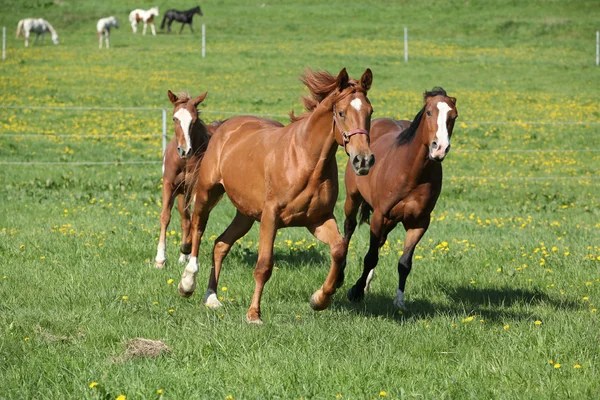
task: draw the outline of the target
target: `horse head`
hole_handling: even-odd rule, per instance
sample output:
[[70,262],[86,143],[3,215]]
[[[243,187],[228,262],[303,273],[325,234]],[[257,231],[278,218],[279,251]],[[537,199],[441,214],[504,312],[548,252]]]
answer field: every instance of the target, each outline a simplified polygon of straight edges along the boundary
[[158,16],[159,14],[159,8],[157,7],[152,7],[149,11],[148,9],[149,14],[154,16]]
[[201,16],[203,16],[203,14],[201,10],[200,6],[198,6],[193,9],[195,13],[196,13]]
[[182,159],[185,159],[191,155],[192,151],[192,142],[191,135],[194,124],[199,120],[199,113],[197,107],[205,98],[208,92],[206,92],[195,98],[187,94],[181,94],[178,96],[169,90],[167,95],[174,106],[173,117],[177,143],[177,152]]
[[450,149],[450,141],[455,121],[458,116],[456,105],[456,98],[447,96],[445,90],[439,87],[435,87],[432,91],[424,93],[425,104],[423,110],[423,114],[421,122],[422,128],[426,134],[424,135],[425,144],[429,149],[429,159],[440,162],[443,161]]
[[372,83],[372,73],[370,69],[366,69],[359,81],[350,79],[344,67],[336,77],[337,94],[333,104],[334,135],[336,140],[345,150],[349,156],[353,170],[358,175],[366,175],[375,162],[374,156],[369,146],[370,142],[369,133],[373,109],[367,95]]

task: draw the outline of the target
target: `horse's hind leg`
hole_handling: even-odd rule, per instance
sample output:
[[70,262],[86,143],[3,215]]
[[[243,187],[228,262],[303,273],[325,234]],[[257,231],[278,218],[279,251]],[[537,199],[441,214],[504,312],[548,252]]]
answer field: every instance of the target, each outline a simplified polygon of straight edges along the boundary
[[204,299],[204,304],[210,308],[217,308],[223,306],[217,298],[216,294],[219,277],[223,261],[229,252],[234,243],[246,234],[251,228],[254,222],[253,219],[242,214],[238,211],[232,222],[224,232],[216,239],[213,250],[213,265],[209,276],[208,287]]
[[175,195],[173,193],[173,184],[167,180],[163,182],[162,195],[162,210],[160,216],[161,232],[160,230],[159,242],[157,248],[157,254],[155,260],[155,268],[164,268],[166,261],[166,233],[171,217],[171,211],[174,201]]
[[185,23],[182,23],[179,34],[181,34],[185,25]]
[[192,22],[190,22],[189,25],[190,29],[192,33],[196,33],[195,32],[193,29]]
[[156,36],[156,32],[154,22],[151,22],[150,24],[153,37],[154,36]]
[[178,285],[179,294],[183,297],[188,297],[192,295],[196,287],[196,278],[198,271],[198,265],[197,258],[202,237],[205,230],[211,208],[220,200],[224,192],[224,188],[219,184],[208,189],[204,189],[199,181],[194,207],[194,212],[192,218],[191,228],[192,238],[192,246],[191,257],[182,274],[182,277]]
[[415,248],[427,230],[430,220],[429,214],[427,217],[413,223],[405,223],[406,234],[403,253],[399,260],[398,264],[399,284],[396,296],[393,303],[397,308],[404,310],[405,306],[404,297],[406,281],[412,267],[412,259]]
[[181,218],[182,242],[180,248],[180,252],[179,263],[183,264],[189,261],[192,246],[191,242],[190,231],[191,221],[189,209],[190,199],[190,194],[186,194],[178,197],[178,201],[177,205]]
[[321,288],[314,292],[310,299],[310,305],[315,310],[322,310],[327,308],[331,302],[331,298],[336,291],[340,276],[343,272],[343,267],[347,252],[347,245],[345,240],[341,235],[337,227],[336,218],[332,215],[321,224],[309,227],[310,232],[319,240],[329,245],[332,263],[327,277]]

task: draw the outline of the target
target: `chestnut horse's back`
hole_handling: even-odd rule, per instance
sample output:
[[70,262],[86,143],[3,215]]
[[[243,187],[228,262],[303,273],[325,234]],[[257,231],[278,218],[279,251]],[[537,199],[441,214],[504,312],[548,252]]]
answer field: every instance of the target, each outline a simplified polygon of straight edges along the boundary
[[373,143],[379,139],[383,136],[387,135],[395,137],[401,133],[411,125],[411,121],[405,120],[396,120],[388,118],[379,118],[373,120],[371,126],[370,133],[371,143]]

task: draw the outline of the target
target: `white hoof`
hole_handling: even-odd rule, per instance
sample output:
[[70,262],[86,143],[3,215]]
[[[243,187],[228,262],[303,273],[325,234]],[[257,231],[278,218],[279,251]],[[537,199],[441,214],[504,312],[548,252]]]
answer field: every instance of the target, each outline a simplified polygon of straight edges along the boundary
[[393,302],[394,306],[403,311],[407,310],[406,309],[404,298],[404,293],[400,290],[398,288],[396,297]]
[[203,301],[204,301],[205,306],[211,309],[215,309],[223,307],[223,304],[219,301],[215,292],[211,290],[207,290]]
[[180,265],[181,264],[184,264],[188,262],[190,258],[190,254],[185,254],[181,253],[178,261]]

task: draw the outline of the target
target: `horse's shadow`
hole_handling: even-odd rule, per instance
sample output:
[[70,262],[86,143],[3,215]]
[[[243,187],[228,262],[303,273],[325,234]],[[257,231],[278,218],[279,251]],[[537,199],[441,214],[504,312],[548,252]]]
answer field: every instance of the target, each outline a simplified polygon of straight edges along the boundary
[[406,302],[407,310],[400,313],[392,303],[393,297],[384,295],[380,293],[367,293],[362,301],[358,303],[350,302],[345,295],[333,303],[333,308],[353,311],[367,317],[381,317],[395,320],[399,322],[431,319],[435,317],[444,316],[461,320],[468,316],[474,316],[487,322],[499,324],[504,324],[508,321],[539,319],[535,311],[536,306],[548,305],[554,309],[573,310],[581,310],[581,303],[568,299],[561,300],[534,289],[514,289],[478,288],[466,286],[448,287],[443,290],[447,300],[433,301],[421,299],[412,300],[408,298]]
[[[291,270],[299,269],[308,264],[315,265],[321,265],[325,268],[329,268],[331,257],[327,254],[323,253],[322,249],[312,248],[298,250],[284,249],[274,249],[274,261],[275,265],[279,265],[286,269]],[[232,256],[236,258],[240,263],[252,268],[256,265],[258,254],[258,250],[245,247],[240,247],[233,251],[232,249]]]

